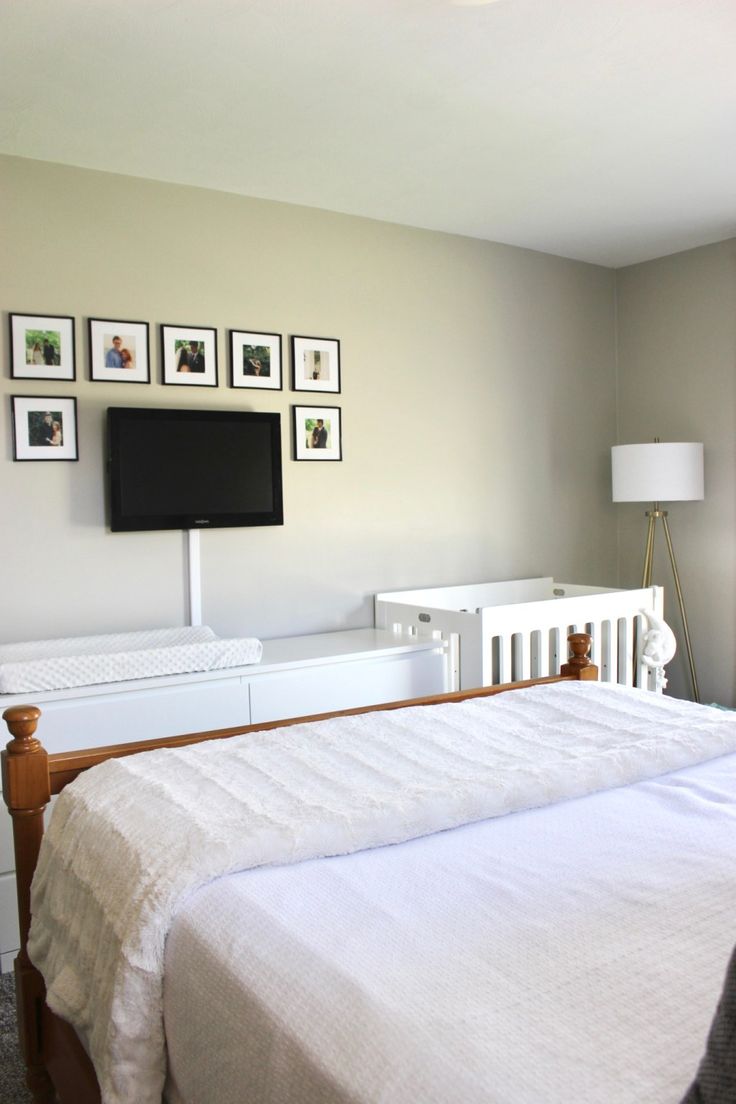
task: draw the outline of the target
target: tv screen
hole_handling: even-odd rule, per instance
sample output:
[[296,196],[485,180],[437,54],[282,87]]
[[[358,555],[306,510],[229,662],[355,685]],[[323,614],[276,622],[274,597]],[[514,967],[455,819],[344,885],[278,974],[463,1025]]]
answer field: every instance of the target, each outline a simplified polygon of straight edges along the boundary
[[112,530],[195,529],[232,526],[283,525],[280,414],[224,410],[211,411],[150,408],[108,408],[108,456]]

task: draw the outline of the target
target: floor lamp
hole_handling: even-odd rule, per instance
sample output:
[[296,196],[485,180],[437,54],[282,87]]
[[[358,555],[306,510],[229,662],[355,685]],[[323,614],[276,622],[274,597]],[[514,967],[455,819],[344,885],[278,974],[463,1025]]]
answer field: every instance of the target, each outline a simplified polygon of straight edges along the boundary
[[652,509],[647,511],[648,525],[645,552],[642,587],[651,586],[656,522],[661,519],[673,575],[675,589],[680,611],[693,691],[693,700],[700,701],[699,692],[683,596],[668,523],[668,513],[660,507],[660,502],[703,500],[704,496],[703,443],[663,443],[656,439],[654,443],[613,446],[612,451],[612,496],[614,502],[653,502]]

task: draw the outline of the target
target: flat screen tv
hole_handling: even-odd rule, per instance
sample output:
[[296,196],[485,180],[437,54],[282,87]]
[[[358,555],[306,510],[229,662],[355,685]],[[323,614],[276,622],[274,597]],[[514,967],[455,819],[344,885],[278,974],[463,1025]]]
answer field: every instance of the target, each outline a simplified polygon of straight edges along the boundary
[[108,459],[112,531],[124,531],[278,525],[283,524],[280,414],[225,410],[176,410],[161,408],[108,408]]

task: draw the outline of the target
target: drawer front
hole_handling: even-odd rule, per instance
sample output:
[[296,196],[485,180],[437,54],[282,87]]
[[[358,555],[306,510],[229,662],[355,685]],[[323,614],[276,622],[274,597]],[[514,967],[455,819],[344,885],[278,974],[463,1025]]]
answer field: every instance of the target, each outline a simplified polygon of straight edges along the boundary
[[0,954],[6,954],[17,951],[20,941],[17,914],[17,908],[15,878],[14,874],[2,874],[0,878]]
[[13,969],[13,965],[17,952],[13,951],[4,954],[0,952],[0,974],[5,973],[12,973]]
[[445,688],[446,659],[443,653],[422,652],[380,658],[321,665],[255,677],[251,681],[251,722],[256,723],[337,710],[365,706],[442,692]]
[[0,807],[0,874],[13,870],[15,866],[12,830],[12,819],[7,810],[8,809],[3,803]]
[[51,702],[43,706],[37,733],[49,753],[178,735],[224,727],[233,727],[249,723],[248,691],[246,682],[241,679],[224,679],[150,690],[139,689],[132,691]]

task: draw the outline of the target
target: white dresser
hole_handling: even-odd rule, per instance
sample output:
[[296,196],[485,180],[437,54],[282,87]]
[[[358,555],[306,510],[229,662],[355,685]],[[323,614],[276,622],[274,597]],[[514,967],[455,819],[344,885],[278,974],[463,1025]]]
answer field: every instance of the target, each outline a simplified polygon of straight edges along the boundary
[[[381,703],[443,692],[450,687],[446,644],[441,640],[370,628],[264,641],[262,661],[255,665],[202,673],[151,678],[33,694],[0,696],[0,712],[12,705],[35,704],[43,710],[37,733],[48,753],[183,734]],[[11,820],[5,809],[0,812],[0,970],[9,971],[18,946]]]

